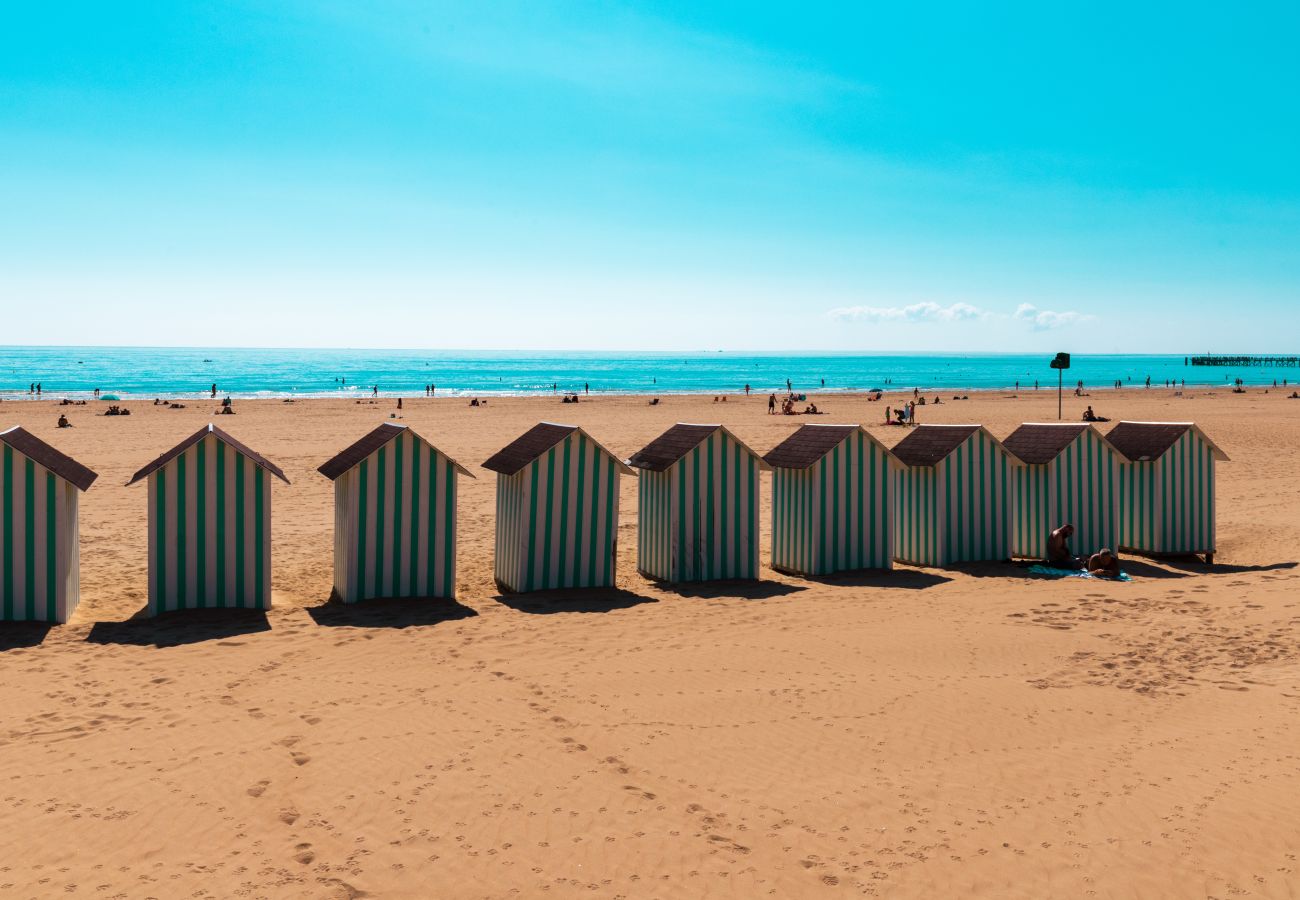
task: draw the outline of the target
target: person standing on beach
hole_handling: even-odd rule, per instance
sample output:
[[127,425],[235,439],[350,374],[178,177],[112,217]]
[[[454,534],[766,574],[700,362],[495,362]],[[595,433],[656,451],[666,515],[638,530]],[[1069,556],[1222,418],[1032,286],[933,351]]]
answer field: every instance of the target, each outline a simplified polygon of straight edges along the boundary
[[787,378],[787,391],[788,393],[792,393],[792,384],[791,380]]
[[751,386],[747,383],[744,387],[745,395],[748,397],[751,391]]
[[775,394],[773,393],[769,395],[768,404],[768,414],[771,415],[775,414],[776,405],[776,401]]
[[584,394],[589,394],[589,383],[584,382]]

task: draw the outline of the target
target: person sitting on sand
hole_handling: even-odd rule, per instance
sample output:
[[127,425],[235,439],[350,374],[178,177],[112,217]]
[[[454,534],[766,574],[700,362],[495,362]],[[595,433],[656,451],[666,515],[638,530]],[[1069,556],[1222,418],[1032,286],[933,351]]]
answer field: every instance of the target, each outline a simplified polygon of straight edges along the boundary
[[1098,552],[1090,556],[1086,563],[1086,569],[1092,576],[1110,578],[1119,578],[1121,573],[1118,558],[1107,548],[1101,548]]
[[65,415],[61,414],[58,419],[57,424],[57,428],[67,428],[72,427],[71,424]]
[[1055,568],[1074,569],[1078,568],[1078,560],[1073,556],[1069,544],[1069,539],[1073,536],[1075,529],[1071,523],[1067,523],[1049,533],[1047,543],[1046,562],[1048,566]]

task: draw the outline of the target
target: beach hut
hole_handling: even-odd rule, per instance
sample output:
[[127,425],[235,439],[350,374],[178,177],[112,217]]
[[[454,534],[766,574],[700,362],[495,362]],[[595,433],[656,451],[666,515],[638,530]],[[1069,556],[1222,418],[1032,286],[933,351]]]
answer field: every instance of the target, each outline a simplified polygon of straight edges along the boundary
[[263,609],[271,607],[271,570],[270,547],[271,503],[270,475],[289,483],[280,468],[210,423],[136,473],[127,486],[148,479],[148,551],[149,569],[148,610],[150,615],[173,610],[229,607]]
[[633,473],[631,469],[577,426],[541,422],[485,462],[484,467],[497,473],[495,579],[502,591],[517,592],[559,588],[611,586],[615,583],[619,494],[618,475]]
[[1123,422],[1117,423],[1106,438],[1127,458],[1121,467],[1119,543],[1122,549],[1151,554],[1203,554],[1207,562],[1212,562],[1215,549],[1215,463],[1228,461],[1228,456],[1193,423]]
[[1095,429],[1087,423],[1024,423],[1003,441],[1005,448],[1025,464],[1012,472],[1011,553],[1015,557],[1044,559],[1049,532],[1069,522],[1076,528],[1072,543],[1075,553],[1091,553],[1102,548],[1119,549],[1119,512],[1120,468],[1125,458]]
[[381,597],[455,597],[457,475],[474,476],[405,425],[384,422],[317,469],[335,485],[334,591],[346,603]]
[[19,426],[0,432],[0,598],[3,604],[0,619],[7,621],[37,621],[65,623],[79,604],[79,493],[88,490],[98,475]]
[[941,566],[964,562],[1003,560],[1010,558],[1010,512],[1011,470],[1022,465],[987,429],[979,425],[919,425],[892,450],[901,467],[895,484],[895,560],[920,565]]
[[628,464],[639,470],[638,571],[650,578],[673,582],[758,578],[759,564],[759,471],[769,468],[761,457],[720,424],[676,424],[630,458]]
[[772,566],[779,571],[812,576],[863,569],[887,569],[892,567],[894,519],[891,506],[896,463],[891,452],[861,425],[829,425],[805,424],[764,457],[773,470],[772,521]]

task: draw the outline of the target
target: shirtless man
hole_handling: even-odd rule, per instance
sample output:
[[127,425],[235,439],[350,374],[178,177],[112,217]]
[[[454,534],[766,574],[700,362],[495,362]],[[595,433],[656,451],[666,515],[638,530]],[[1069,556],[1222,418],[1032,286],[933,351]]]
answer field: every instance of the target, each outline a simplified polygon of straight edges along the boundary
[[1053,567],[1074,569],[1079,567],[1079,561],[1072,555],[1069,545],[1069,540],[1073,535],[1075,530],[1073,524],[1067,523],[1049,533],[1047,544],[1047,564]]
[[1108,548],[1103,548],[1088,558],[1086,566],[1088,572],[1094,576],[1110,578],[1118,578],[1121,574],[1118,560]]

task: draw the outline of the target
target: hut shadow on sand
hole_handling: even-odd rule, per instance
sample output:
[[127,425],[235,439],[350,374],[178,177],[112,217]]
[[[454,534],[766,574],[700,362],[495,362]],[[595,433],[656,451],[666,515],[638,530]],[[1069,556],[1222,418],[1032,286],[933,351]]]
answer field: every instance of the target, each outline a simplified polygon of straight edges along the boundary
[[708,599],[723,598],[730,599],[763,600],[791,595],[808,589],[802,585],[766,580],[718,580],[720,581],[674,583],[670,582],[655,582],[657,587],[684,597]]
[[950,582],[952,578],[934,571],[906,568],[872,569],[846,571],[819,576],[789,575],[803,581],[830,587],[860,587],[878,589],[922,590]]
[[584,588],[572,591],[564,589],[523,593],[501,593],[494,598],[498,603],[520,612],[542,615],[560,613],[604,613],[659,601],[654,598],[617,588]]
[[342,602],[333,594],[330,601],[322,605],[308,608],[307,612],[318,626],[332,627],[388,628],[399,629],[430,626],[476,617],[478,612],[454,600],[446,598],[391,598],[369,599],[361,602],[348,604]]
[[52,628],[52,623],[30,621],[5,623],[0,630],[0,652],[35,647],[41,645]]
[[138,646],[171,647],[217,640],[227,640],[271,630],[266,611],[251,609],[215,609],[185,610],[148,617],[142,615],[122,622],[98,622],[93,625],[86,639],[88,643]]

